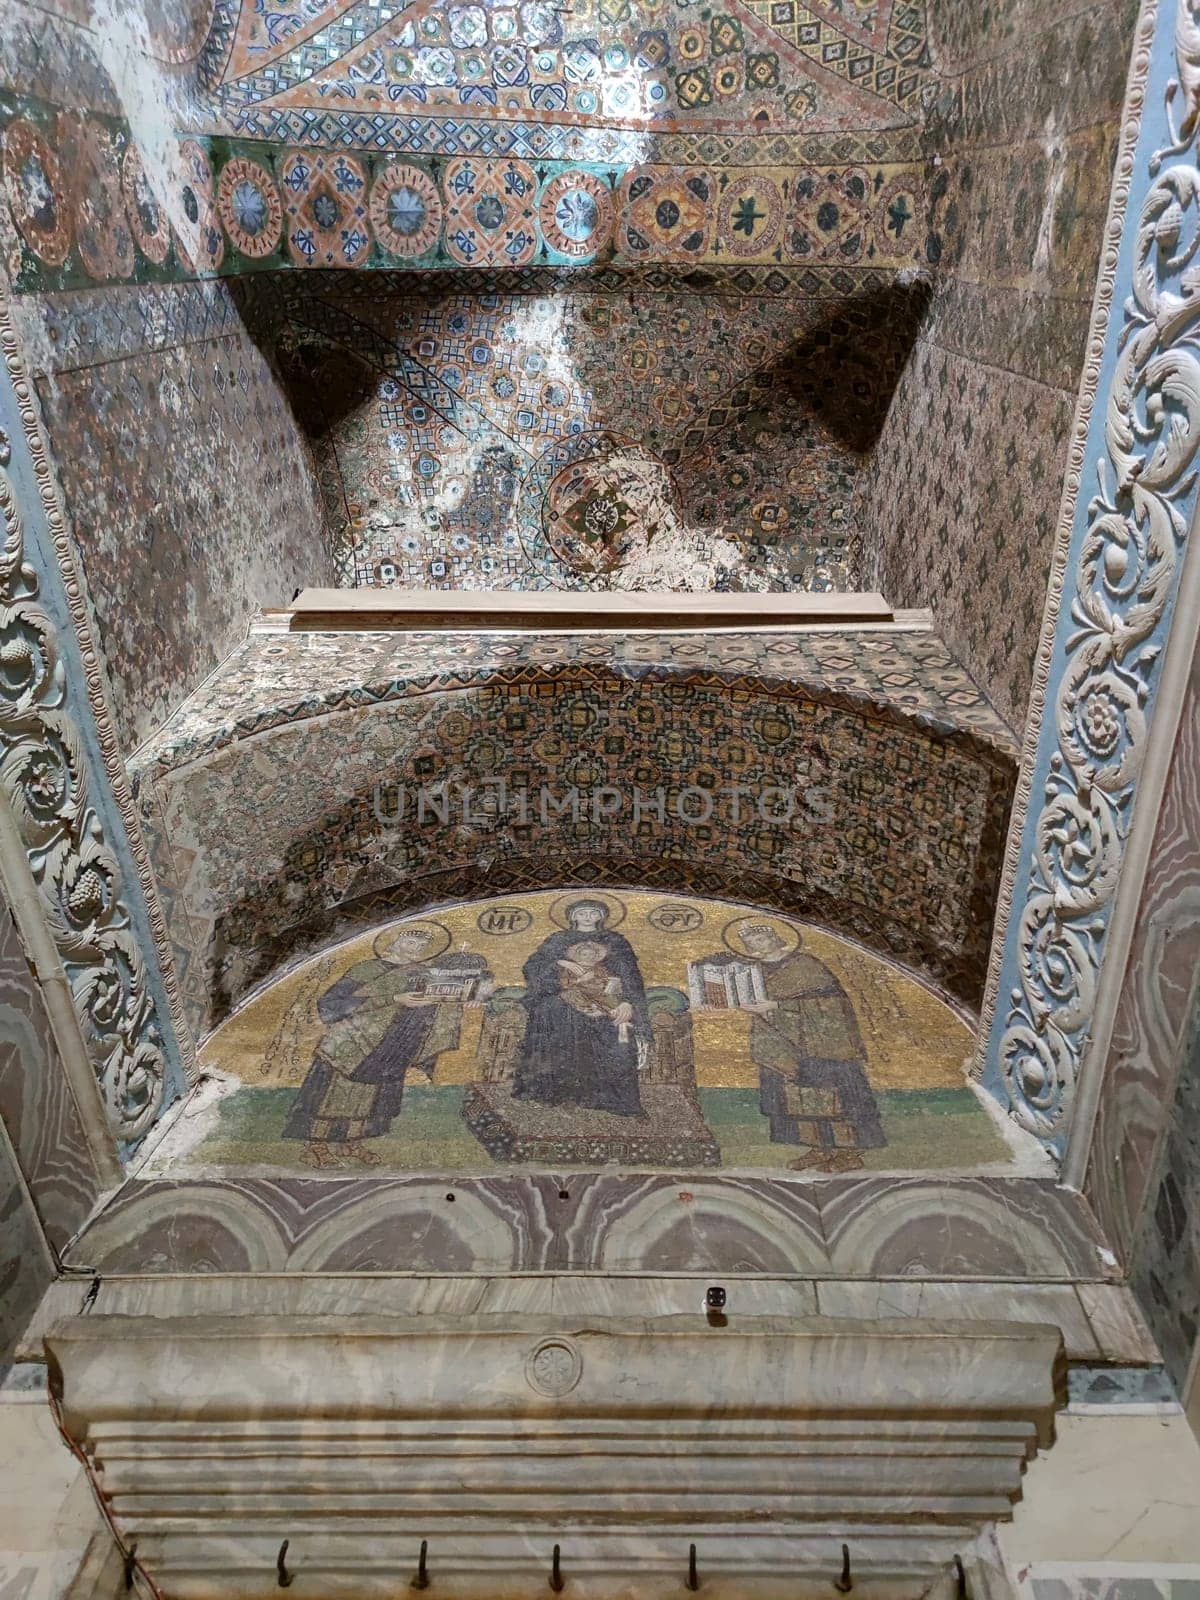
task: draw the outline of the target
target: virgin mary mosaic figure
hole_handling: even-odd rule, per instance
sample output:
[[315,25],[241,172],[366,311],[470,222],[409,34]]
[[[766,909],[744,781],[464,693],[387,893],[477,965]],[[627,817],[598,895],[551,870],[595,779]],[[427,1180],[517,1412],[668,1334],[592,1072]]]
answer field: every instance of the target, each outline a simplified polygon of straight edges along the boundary
[[639,1065],[647,1062],[652,1038],[643,979],[636,954],[624,936],[609,928],[610,908],[600,900],[580,899],[566,906],[566,928],[547,937],[524,965],[526,1028],[513,1082],[513,1098],[631,1117],[643,1116],[639,1085]]

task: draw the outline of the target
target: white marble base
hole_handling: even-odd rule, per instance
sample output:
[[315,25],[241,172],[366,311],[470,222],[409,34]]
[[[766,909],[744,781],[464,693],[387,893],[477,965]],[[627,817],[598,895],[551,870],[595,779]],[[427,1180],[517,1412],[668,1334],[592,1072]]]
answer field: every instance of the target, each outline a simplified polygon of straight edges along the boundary
[[440,1595],[491,1597],[542,1592],[556,1542],[572,1594],[677,1593],[693,1541],[709,1597],[797,1592],[810,1582],[828,1599],[843,1540],[851,1546],[856,1591],[896,1599],[943,1578],[986,1523],[1009,1516],[1027,1458],[1049,1442],[1064,1383],[1059,1329],[1036,1325],[757,1317],[713,1327],[700,1312],[642,1319],[527,1315],[147,1318],[92,1314],[59,1322],[47,1335],[51,1377],[69,1433],[87,1452],[126,1541],[135,1539],[148,1572],[171,1600],[280,1600],[275,1558],[285,1538],[295,1599],[394,1595],[408,1583],[424,1538]]

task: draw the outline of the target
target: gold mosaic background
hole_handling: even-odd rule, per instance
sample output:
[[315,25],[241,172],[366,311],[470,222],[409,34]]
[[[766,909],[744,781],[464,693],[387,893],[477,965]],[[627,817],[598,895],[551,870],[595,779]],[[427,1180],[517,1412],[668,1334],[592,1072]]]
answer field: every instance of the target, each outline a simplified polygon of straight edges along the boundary
[[[440,925],[449,935],[448,949],[482,954],[499,986],[523,984],[522,967],[537,946],[563,925],[562,906],[577,899],[601,900],[613,909],[608,926],[633,944],[646,985],[672,985],[687,992],[687,962],[731,948],[725,941],[726,930],[745,916],[773,925],[792,944],[799,930],[807,950],[828,965],[852,1001],[867,1052],[867,1071],[875,1090],[957,1088],[964,1082],[964,1063],[974,1046],[971,1028],[952,1008],[896,966],[818,928],[724,901],[647,893],[589,889],[536,893],[451,907],[388,924],[387,932],[415,923]],[[378,929],[305,964],[264,991],[214,1033],[202,1054],[202,1065],[261,1087],[299,1087],[305,1076],[322,1029],[316,1013],[316,999],[356,962],[371,958],[374,942],[387,943]],[[698,1088],[756,1088],[760,1077],[747,1048],[752,1017],[744,1012],[693,1012]],[[434,1085],[469,1084],[479,1076],[475,1058],[483,1011],[465,1007],[459,1048],[439,1057]],[[508,920],[499,913],[518,912],[512,922],[529,922],[517,932],[490,932],[483,929]]]

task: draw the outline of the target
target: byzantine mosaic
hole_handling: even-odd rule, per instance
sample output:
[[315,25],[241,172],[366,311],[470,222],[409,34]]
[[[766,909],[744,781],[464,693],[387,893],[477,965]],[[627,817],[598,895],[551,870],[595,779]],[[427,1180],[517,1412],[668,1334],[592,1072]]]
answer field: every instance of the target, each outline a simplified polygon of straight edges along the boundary
[[849,514],[855,479],[873,443],[921,315],[922,293],[878,284],[873,294],[837,301],[808,293],[794,276],[772,271],[698,284],[664,275],[653,285],[614,273],[560,283],[552,293],[512,292],[498,274],[495,293],[466,292],[446,281],[364,280],[351,274],[282,282],[254,305],[274,321],[271,337],[295,355],[282,369],[316,446],[328,526],[342,583],[444,587],[509,585],[845,589],[857,586],[863,534]]
[[938,77],[923,135],[929,159],[930,234],[938,243],[930,311],[858,491],[851,516],[870,530],[868,576],[897,603],[933,603],[943,634],[1016,729],[1024,723],[1038,640],[1114,161],[1136,5],[1130,0],[1104,0],[1081,8],[1011,1],[996,7],[933,6],[932,47]]
[[561,1166],[610,1162],[655,1167],[784,1167],[795,1172],[1002,1165],[1014,1159],[963,1072],[973,1048],[973,1030],[941,1000],[899,969],[851,944],[748,905],[587,888],[441,907],[373,931],[311,962],[259,993],[217,1031],[202,1053],[201,1070],[235,1090],[218,1103],[216,1127],[186,1154],[175,1144],[171,1170],[183,1164],[487,1170],[494,1165]]
[[994,750],[997,759],[1014,763],[1019,751],[1009,729],[936,635],[920,628],[883,633],[734,633],[546,636],[467,633],[252,633],[129,764],[136,781],[156,780],[238,740],[289,723],[372,702],[396,700],[431,689],[453,689],[507,675],[517,682],[572,665],[585,666],[632,681],[669,683],[678,676],[745,689],[780,688],[825,697],[867,714],[872,706],[887,707],[916,724],[969,734]]
[[42,73],[22,74],[13,51],[8,76],[15,94],[3,105],[7,179],[17,232],[9,258],[21,289],[278,266],[446,265],[520,267],[532,261],[762,259],[907,266],[922,246],[914,143],[926,59],[924,7],[915,0],[892,0],[860,9],[731,1],[729,8],[580,1],[568,11],[534,0],[519,5],[407,6],[400,16],[355,0],[333,0],[316,14],[219,5],[199,63],[155,61],[153,89],[178,143],[166,158],[115,114],[112,48],[78,71],[86,45],[62,17],[40,22]]
[[[198,1034],[289,960],[412,906],[564,882],[653,883],[672,890],[756,898],[892,953],[969,1003],[978,995],[1013,769],[1012,749],[980,694],[924,635],[865,636],[839,653],[831,639],[539,639],[361,636],[333,667],[345,638],[255,636],[190,712],[144,753],[133,775]],[[486,819],[428,815],[419,829],[398,825],[392,786],[493,784],[498,774],[511,789],[552,790],[555,806]],[[725,798],[703,819],[680,815],[680,790],[733,783],[753,793],[780,785],[821,788],[821,805],[798,806],[782,826],[746,822]],[[569,795],[635,786],[649,798],[637,816],[600,813]],[[257,703],[246,687],[256,680],[267,692]]]

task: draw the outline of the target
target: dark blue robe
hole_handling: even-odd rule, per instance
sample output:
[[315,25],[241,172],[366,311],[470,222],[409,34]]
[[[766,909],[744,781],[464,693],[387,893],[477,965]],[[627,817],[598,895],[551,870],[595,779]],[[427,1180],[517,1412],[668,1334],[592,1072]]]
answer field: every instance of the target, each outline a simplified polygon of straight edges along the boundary
[[[639,1093],[638,1042],[650,1040],[651,1034],[643,980],[633,948],[623,936],[616,932],[587,933],[568,929],[549,936],[524,964],[526,1031],[513,1082],[513,1097],[547,1104],[599,1110],[622,1116],[643,1116]],[[633,1017],[625,1043],[620,1040],[618,1026],[610,1016],[589,1017],[564,1000],[559,961],[568,959],[569,948],[582,942],[602,944],[606,950],[604,966],[609,976],[621,979],[623,999],[632,1005]]]

